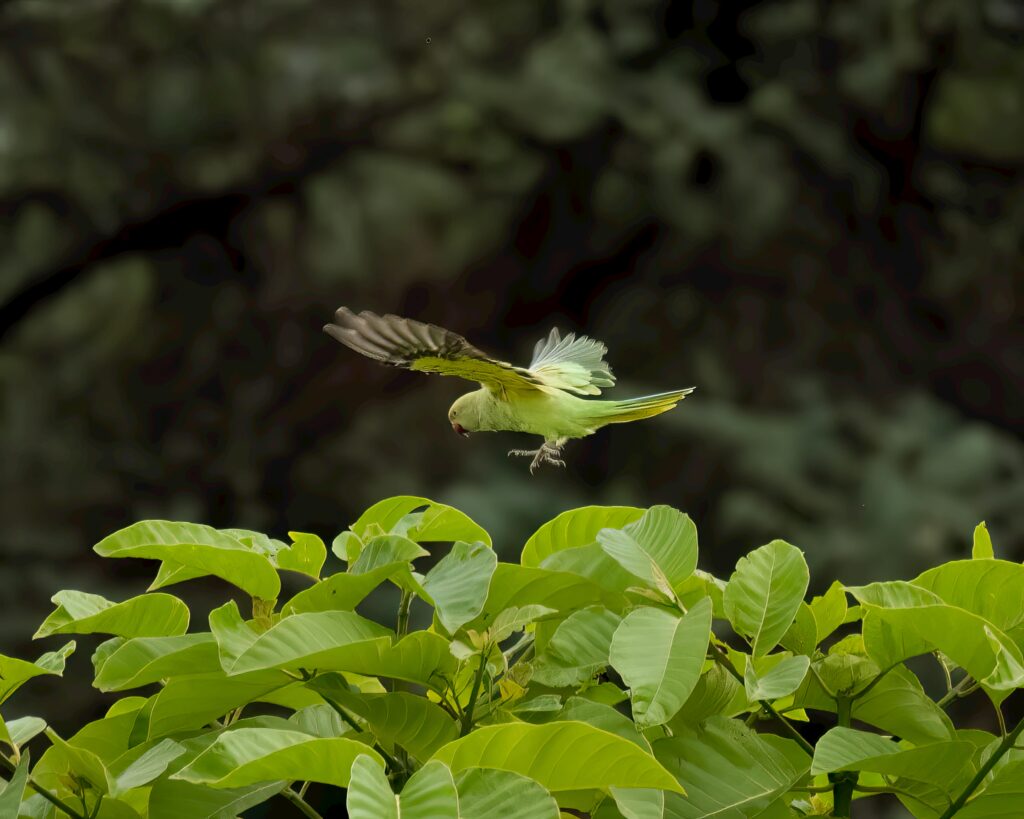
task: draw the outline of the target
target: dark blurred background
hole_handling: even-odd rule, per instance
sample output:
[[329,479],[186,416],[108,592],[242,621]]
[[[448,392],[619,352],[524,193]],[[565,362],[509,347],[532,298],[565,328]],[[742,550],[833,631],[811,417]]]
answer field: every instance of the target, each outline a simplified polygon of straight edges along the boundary
[[[104,535],[142,517],[174,518],[283,534],[290,528],[332,537],[376,499],[417,493],[460,506],[489,529],[507,560],[540,523],[577,504],[671,504],[693,515],[701,533],[702,567],[727,576],[739,554],[779,536],[806,550],[816,593],[830,582],[908,577],[941,560],[969,555],[971,528],[986,518],[1000,557],[1024,558],[1024,186],[1024,4],[1017,0],[791,0],[721,3],[704,0],[345,0],[0,0],[0,652],[30,656],[50,647],[28,642],[56,590],[70,586],[121,599],[143,590],[155,567],[97,559],[89,548]],[[606,341],[621,397],[696,384],[699,390],[673,413],[568,445],[568,468],[530,474],[505,451],[528,442],[511,435],[454,436],[444,411],[467,384],[381,368],[320,332],[339,304],[425,319],[458,331],[486,350],[525,364],[534,341],[555,325]],[[12,703],[28,710],[31,686]]]

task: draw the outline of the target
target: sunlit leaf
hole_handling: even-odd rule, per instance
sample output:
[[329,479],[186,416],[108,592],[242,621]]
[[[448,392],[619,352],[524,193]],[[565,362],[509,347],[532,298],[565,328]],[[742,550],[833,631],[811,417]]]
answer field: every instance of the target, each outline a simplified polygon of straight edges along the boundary
[[591,607],[573,613],[559,624],[544,650],[534,663],[533,680],[552,687],[575,686],[587,681],[598,671],[608,665],[611,640],[620,623],[620,617],[602,607]]
[[557,819],[559,813],[556,801],[540,784],[526,777],[509,771],[485,768],[469,767],[456,776],[460,809],[465,819]]
[[696,569],[698,548],[696,527],[688,516],[668,506],[655,506],[646,511],[639,519],[618,529],[605,529],[598,533],[597,539],[604,551],[632,574],[671,597],[675,588],[681,585]]
[[610,661],[629,687],[634,718],[640,728],[661,724],[671,719],[682,706],[693,690],[705,661],[711,628],[712,606],[709,598],[703,598],[682,617],[651,607],[642,607],[634,610],[624,618],[613,636],[610,651]]
[[972,555],[972,559],[990,559],[994,558],[994,551],[992,541],[984,520],[975,527],[973,535]]
[[730,621],[739,632],[751,638],[754,656],[758,657],[770,651],[780,640],[793,622],[807,589],[809,578],[807,565],[799,549],[781,540],[775,540],[740,559],[724,593],[725,610]]
[[384,581],[406,568],[406,562],[397,561],[382,565],[365,573],[355,574],[347,572],[339,572],[294,595],[282,608],[282,614],[286,615],[304,612],[336,610],[351,611]]
[[497,556],[490,547],[481,543],[471,544],[460,541],[453,544],[451,551],[430,570],[421,583],[433,601],[438,619],[448,632],[453,633],[482,612],[488,593],[488,589],[497,564]]
[[32,678],[43,675],[52,675],[61,676],[64,670],[66,658],[74,652],[76,645],[74,641],[69,641],[60,649],[45,653],[38,658],[34,663],[0,654],[0,704],[7,700],[19,687]]
[[59,633],[91,634],[100,633],[129,637],[171,636],[183,634],[188,629],[189,613],[187,606],[179,599],[168,594],[158,593],[143,594],[120,603],[113,603],[98,595],[70,590],[63,590],[54,595],[51,601],[58,606],[46,619],[33,636],[39,638]]
[[627,740],[580,722],[569,721],[535,725],[512,723],[483,727],[441,748],[433,757],[446,763],[454,773],[477,767],[507,770],[533,779],[550,791],[620,788],[660,788],[677,792],[682,791],[675,779],[652,757]]
[[791,694],[799,688],[808,670],[810,663],[808,656],[799,655],[795,656],[783,657],[768,670],[761,674],[756,673],[755,665],[747,658],[744,681],[747,698],[753,702],[760,700],[774,700]]
[[642,517],[644,510],[632,507],[610,506],[588,506],[564,512],[541,526],[527,541],[521,553],[521,565],[529,567],[539,567],[547,557],[559,551],[588,545],[595,542],[599,531],[605,528],[618,529]]
[[481,541],[491,546],[490,535],[468,516],[454,508],[422,497],[410,496],[398,496],[381,501],[367,509],[350,528],[361,539],[366,541],[376,533],[401,535],[417,542],[444,541]]
[[317,579],[326,560],[327,550],[321,538],[313,534],[297,532],[288,532],[293,544],[275,552],[273,562],[281,569],[296,571]]
[[834,581],[824,595],[813,597],[809,605],[816,625],[816,644],[820,643],[844,623],[847,612],[847,599],[844,587],[839,581]]
[[97,666],[94,684],[100,691],[117,691],[149,684],[172,676],[212,672],[220,668],[216,641],[211,633],[205,632],[169,637],[138,637],[119,643],[97,663],[98,655],[94,655],[94,662]]
[[269,559],[263,554],[250,549],[233,537],[205,525],[155,520],[137,522],[105,538],[93,548],[102,557],[130,557],[166,560],[195,571],[215,575],[240,588],[256,598],[275,600],[280,590],[280,579]]
[[352,761],[360,754],[367,754],[383,766],[381,757],[365,744],[344,737],[324,738],[312,737],[304,732],[256,728],[241,728],[221,733],[212,744],[171,778],[221,788],[234,788],[283,778],[318,782],[343,787],[348,787]]

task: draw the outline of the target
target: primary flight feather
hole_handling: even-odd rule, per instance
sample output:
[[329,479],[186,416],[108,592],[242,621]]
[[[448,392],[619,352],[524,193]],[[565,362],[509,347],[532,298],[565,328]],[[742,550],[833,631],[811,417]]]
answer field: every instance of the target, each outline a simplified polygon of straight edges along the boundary
[[518,431],[543,436],[544,442],[537,450],[512,450],[509,454],[532,456],[531,473],[543,462],[564,466],[560,454],[567,439],[586,437],[605,425],[639,420],[666,412],[693,391],[694,387],[619,401],[587,399],[579,396],[594,396],[616,383],[610,367],[604,359],[607,348],[599,341],[570,333],[563,337],[556,329],[536,344],[531,364],[525,369],[490,357],[453,332],[440,327],[392,315],[380,316],[368,311],[356,314],[343,306],[336,311],[334,322],[325,326],[324,331],[353,350],[385,364],[423,372],[457,376],[481,384],[481,388],[457,398],[447,413],[453,429],[464,437],[475,431]]

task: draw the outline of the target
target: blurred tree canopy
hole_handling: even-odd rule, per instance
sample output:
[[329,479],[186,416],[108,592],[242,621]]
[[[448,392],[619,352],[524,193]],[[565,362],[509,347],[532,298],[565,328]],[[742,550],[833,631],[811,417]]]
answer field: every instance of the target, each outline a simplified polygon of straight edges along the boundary
[[[779,536],[804,548],[818,578],[829,567],[847,582],[902,576],[967,549],[973,524],[986,518],[1002,556],[1024,557],[1024,336],[1020,314],[1024,292],[1024,6],[1017,0],[781,0],[720,3],[709,0],[430,0],[0,0],[0,512],[3,522],[4,645],[28,633],[54,590],[71,584],[117,597],[124,578],[65,579],[98,570],[87,549],[103,535],[140,517],[176,518],[280,532],[292,527],[331,536],[375,499],[407,491],[464,507],[511,548],[557,511],[580,503],[670,503],[693,514],[720,572],[741,552]],[[520,358],[553,324],[607,341],[623,395],[696,384],[699,391],[672,414],[569,447],[570,469],[533,478],[503,454],[516,440],[484,435],[466,443],[448,431],[443,411],[463,386],[385,370],[340,348],[318,330],[340,303],[436,321],[493,352]]]

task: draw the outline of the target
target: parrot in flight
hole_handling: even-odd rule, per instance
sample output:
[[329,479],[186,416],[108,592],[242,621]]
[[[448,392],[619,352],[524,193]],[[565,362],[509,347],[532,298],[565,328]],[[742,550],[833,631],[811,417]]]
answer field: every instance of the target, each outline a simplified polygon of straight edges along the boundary
[[596,400],[579,397],[600,395],[602,388],[614,386],[615,380],[604,356],[608,349],[603,343],[585,336],[563,335],[556,329],[536,344],[530,366],[523,368],[492,358],[452,331],[434,325],[392,315],[381,316],[367,310],[357,314],[343,306],[336,311],[334,322],[323,327],[326,333],[357,352],[385,364],[422,372],[454,376],[480,383],[480,388],[459,397],[448,410],[448,419],[455,433],[465,436],[478,431],[517,431],[543,436],[543,443],[535,450],[511,450],[508,456],[531,456],[531,475],[542,463],[565,466],[560,454],[567,440],[589,436],[604,425],[634,421],[654,416],[671,409],[693,391],[694,387],[625,400]]

